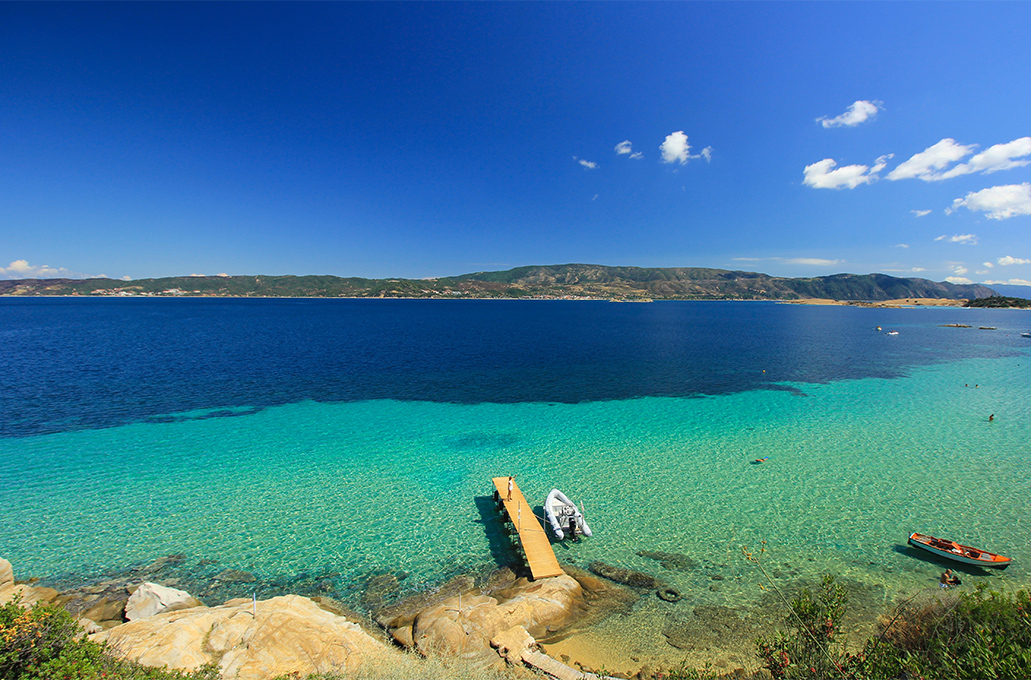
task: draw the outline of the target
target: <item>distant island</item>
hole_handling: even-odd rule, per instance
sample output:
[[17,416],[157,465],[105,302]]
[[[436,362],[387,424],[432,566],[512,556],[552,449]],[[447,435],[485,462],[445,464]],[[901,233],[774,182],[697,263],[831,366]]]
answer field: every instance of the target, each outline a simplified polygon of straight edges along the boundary
[[977,308],[1031,308],[1031,300],[1017,297],[997,296],[998,295],[985,298],[973,299],[969,300],[966,306]]
[[843,301],[883,301],[910,298],[960,300],[978,300],[997,296],[991,288],[978,284],[960,285],[917,278],[899,278],[881,274],[843,274],[804,278],[775,277],[760,273],[706,268],[656,268],[622,267],[582,264],[528,266],[494,272],[482,272],[432,279],[374,279],[327,276],[198,276],[143,279],[128,281],[108,279],[29,279],[0,281],[0,295],[12,296],[233,297],[508,299],[601,299],[628,302],[658,300],[778,300],[827,299]]

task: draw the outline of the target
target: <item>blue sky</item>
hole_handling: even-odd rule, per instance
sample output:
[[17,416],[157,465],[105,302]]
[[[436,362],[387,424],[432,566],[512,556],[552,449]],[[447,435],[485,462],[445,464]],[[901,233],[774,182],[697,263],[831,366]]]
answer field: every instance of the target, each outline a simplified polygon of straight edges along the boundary
[[736,3],[20,3],[0,2],[0,277],[63,276],[155,277],[194,274],[298,274],[418,278],[564,262],[649,266],[706,266],[792,276],[879,272],[938,280],[1031,282],[1031,4],[1018,2]]

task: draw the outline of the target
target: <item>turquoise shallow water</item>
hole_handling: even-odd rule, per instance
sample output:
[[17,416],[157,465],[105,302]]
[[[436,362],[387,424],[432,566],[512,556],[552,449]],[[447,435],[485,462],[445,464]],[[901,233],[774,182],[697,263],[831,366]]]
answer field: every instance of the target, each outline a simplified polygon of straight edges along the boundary
[[[741,547],[767,542],[773,560],[808,578],[827,571],[884,587],[886,597],[933,584],[941,568],[903,548],[910,530],[942,535],[1010,555],[1016,562],[1006,572],[983,575],[1015,586],[1031,584],[1031,444],[1031,361],[1028,352],[1012,358],[975,359],[913,368],[907,377],[791,385],[800,391],[752,391],[700,398],[646,398],[585,403],[456,404],[383,400],[336,403],[300,402],[211,419],[206,411],[178,415],[177,419],[0,440],[5,497],[0,507],[1,553],[15,564],[19,576],[37,575],[54,581],[98,573],[179,552],[257,574],[259,581],[319,568],[339,574],[336,595],[357,601],[360,583],[370,572],[403,572],[405,590],[422,589],[460,571],[485,568],[498,560],[496,519],[482,511],[492,476],[515,474],[528,498],[540,504],[553,485],[584,504],[595,536],[578,544],[555,546],[559,557],[582,566],[596,559],[661,575],[684,592],[688,604],[734,604],[759,598],[754,570],[741,556]],[[689,554],[700,562],[697,570],[671,573],[637,553],[645,549]]]

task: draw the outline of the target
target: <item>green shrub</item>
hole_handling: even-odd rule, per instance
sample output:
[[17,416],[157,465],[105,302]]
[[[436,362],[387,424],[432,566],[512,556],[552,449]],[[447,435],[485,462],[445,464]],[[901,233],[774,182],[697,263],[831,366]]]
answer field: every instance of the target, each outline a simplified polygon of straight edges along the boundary
[[879,637],[867,643],[865,667],[870,677],[883,678],[907,677],[976,679],[989,678],[1020,680],[1027,678],[1031,667],[1031,603],[1027,592],[1021,591],[1011,594],[990,590],[983,584],[978,584],[972,592],[964,592],[952,601],[936,597],[932,602],[900,611]]
[[58,606],[38,604],[26,610],[16,599],[0,606],[0,678],[7,680],[216,680],[220,677],[215,667],[206,667],[191,673],[152,668],[128,661],[120,660],[111,655],[105,646],[87,639],[82,629],[68,612]]
[[807,588],[803,588],[796,598],[789,603],[790,613],[786,620],[790,632],[777,631],[772,637],[759,636],[756,641],[758,656],[774,678],[817,677],[830,677],[847,676],[847,668],[854,664],[853,658],[832,648],[848,603],[847,593],[843,587],[835,582],[833,576],[827,575],[822,578],[821,588],[815,595]]

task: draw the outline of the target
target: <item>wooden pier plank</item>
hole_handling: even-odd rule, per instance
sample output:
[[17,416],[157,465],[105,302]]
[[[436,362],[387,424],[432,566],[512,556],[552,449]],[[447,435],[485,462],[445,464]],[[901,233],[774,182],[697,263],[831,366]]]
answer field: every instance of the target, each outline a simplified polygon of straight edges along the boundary
[[[557,576],[564,574],[559,564],[546,534],[513,478],[505,476],[492,478],[496,490],[508,514],[509,519],[517,531],[522,548],[534,579]],[[512,493],[509,499],[509,483],[512,479]]]

